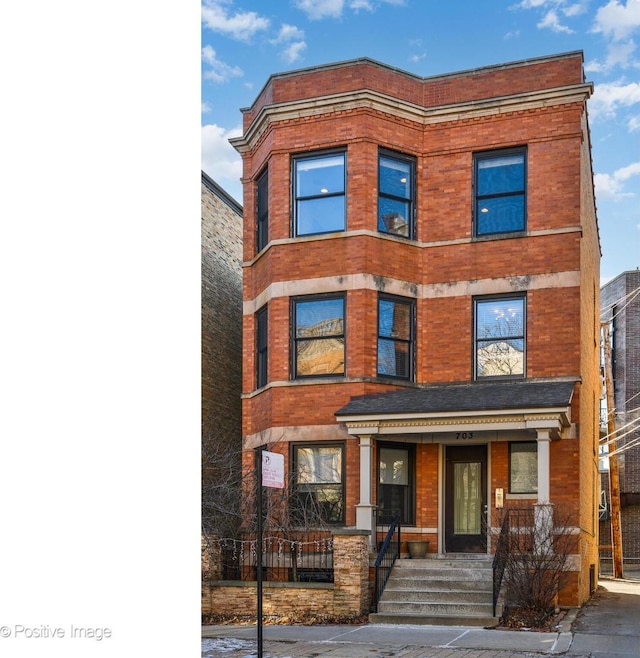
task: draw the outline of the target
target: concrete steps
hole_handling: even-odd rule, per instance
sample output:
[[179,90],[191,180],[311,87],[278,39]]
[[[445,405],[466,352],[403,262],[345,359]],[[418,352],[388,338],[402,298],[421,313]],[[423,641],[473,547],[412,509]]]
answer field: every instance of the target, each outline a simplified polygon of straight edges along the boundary
[[458,557],[446,556],[431,557],[424,559],[403,559],[396,561],[378,605],[378,612],[370,614],[370,622],[384,624],[416,624],[478,626],[495,626],[499,618],[493,616],[493,577],[491,556],[470,556],[466,554]]

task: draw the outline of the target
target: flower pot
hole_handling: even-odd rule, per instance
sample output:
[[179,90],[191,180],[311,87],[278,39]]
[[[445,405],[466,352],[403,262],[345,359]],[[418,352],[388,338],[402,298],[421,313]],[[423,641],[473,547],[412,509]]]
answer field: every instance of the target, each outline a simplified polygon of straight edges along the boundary
[[408,548],[411,559],[421,559],[426,557],[427,549],[429,541],[423,540],[408,540],[407,543]]

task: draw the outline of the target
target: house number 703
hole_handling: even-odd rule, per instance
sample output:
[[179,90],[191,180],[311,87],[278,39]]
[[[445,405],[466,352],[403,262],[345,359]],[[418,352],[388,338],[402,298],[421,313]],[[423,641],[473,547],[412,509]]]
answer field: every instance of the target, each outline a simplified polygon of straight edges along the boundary
[[456,434],[456,438],[457,440],[464,439],[462,440],[468,439],[472,439],[473,437],[473,432],[457,432]]

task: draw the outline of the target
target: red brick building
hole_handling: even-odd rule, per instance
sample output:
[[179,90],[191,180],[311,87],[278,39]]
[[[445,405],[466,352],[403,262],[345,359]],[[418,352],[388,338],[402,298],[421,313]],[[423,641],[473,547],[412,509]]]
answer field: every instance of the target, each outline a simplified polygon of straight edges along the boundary
[[284,454],[287,475],[307,503],[315,505],[328,523],[371,531],[374,547],[375,514],[399,511],[404,538],[427,538],[433,555],[491,554],[504,506],[533,507],[538,515],[567,509],[578,544],[560,603],[579,604],[591,594],[598,561],[599,299],[599,246],[586,104],[593,86],[584,79],[581,51],[424,78],[364,58],[270,76],[251,108],[243,109],[244,135],[231,141],[244,159],[243,301],[243,443],[246,469],[254,468],[253,450],[262,445]]

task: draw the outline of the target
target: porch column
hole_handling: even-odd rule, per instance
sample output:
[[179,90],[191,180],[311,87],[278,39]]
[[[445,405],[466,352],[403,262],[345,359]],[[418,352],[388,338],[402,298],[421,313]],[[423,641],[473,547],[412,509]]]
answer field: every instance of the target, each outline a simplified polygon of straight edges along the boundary
[[538,484],[538,499],[534,507],[534,522],[535,526],[534,543],[536,552],[543,555],[549,554],[552,550],[553,506],[550,500],[550,445],[551,439],[549,430],[537,430],[538,466],[537,478]]
[[372,435],[359,435],[360,459],[360,498],[359,502],[356,506],[356,528],[360,530],[368,530],[373,538],[373,506],[371,501],[372,483],[371,475],[372,469],[373,440]]
[[537,471],[538,499],[538,504],[550,503],[550,443],[551,439],[549,430],[537,430],[537,450],[538,454]]

